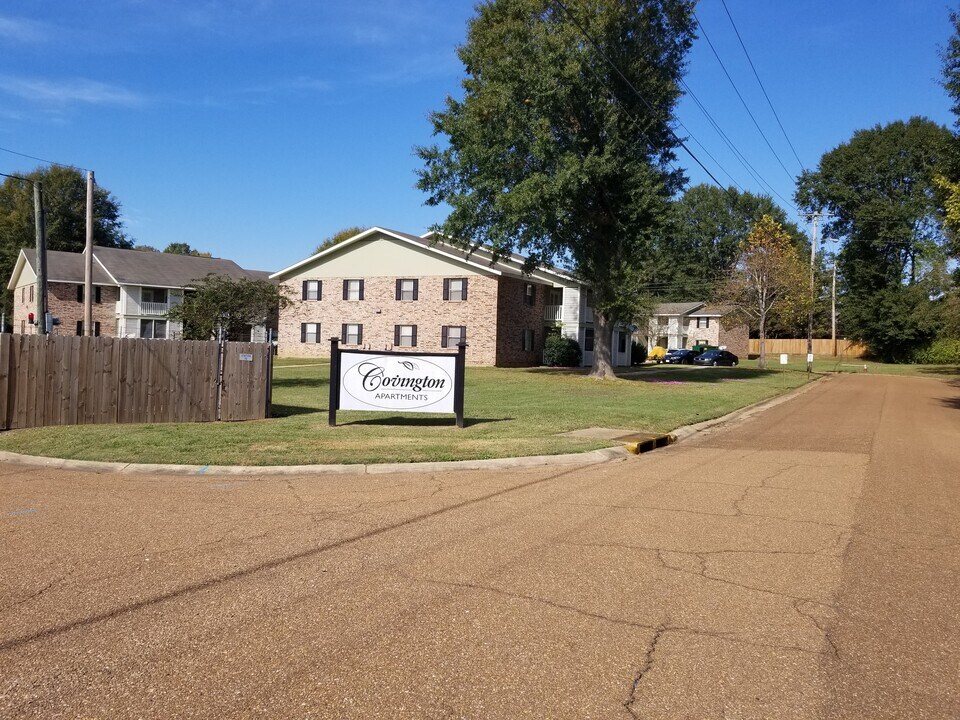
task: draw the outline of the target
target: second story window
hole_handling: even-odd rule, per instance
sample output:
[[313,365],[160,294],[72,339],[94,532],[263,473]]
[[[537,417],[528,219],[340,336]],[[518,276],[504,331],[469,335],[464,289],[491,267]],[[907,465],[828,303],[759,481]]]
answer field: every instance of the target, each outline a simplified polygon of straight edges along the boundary
[[168,292],[166,288],[159,288],[143,287],[141,290],[141,302],[146,303],[153,303],[166,304],[168,301]]
[[401,301],[414,301],[418,300],[418,279],[396,279],[396,300]]
[[530,306],[536,305],[536,286],[531,283],[524,283],[524,304]]
[[443,300],[448,301],[467,301],[467,292],[468,282],[467,278],[445,278],[443,282]]
[[[78,283],[77,288],[77,302],[81,303],[84,302],[84,285]],[[94,303],[101,304],[101,286],[93,286],[94,294]]]
[[302,300],[307,301],[318,301],[322,299],[322,281],[318,280],[305,280],[302,284]]
[[364,298],[364,281],[361,279],[348,279],[343,281],[343,299],[351,301],[362,301]]

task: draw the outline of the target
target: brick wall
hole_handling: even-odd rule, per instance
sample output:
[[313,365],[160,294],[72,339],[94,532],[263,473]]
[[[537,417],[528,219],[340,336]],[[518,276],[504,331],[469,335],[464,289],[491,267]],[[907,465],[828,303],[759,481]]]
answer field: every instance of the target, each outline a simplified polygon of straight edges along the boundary
[[[467,363],[474,365],[494,365],[497,359],[498,278],[482,276],[469,276],[467,301],[443,301],[443,276],[418,277],[418,299],[414,301],[396,301],[396,277],[364,277],[364,301],[343,300],[343,277],[323,278],[322,299],[318,301],[302,301],[302,278],[283,283],[293,302],[280,313],[278,354],[285,357],[329,357],[329,337],[340,336],[342,323],[358,323],[363,325],[362,347],[373,350],[394,350],[394,325],[417,325],[417,350],[424,352],[454,352],[455,348],[441,348],[441,328],[445,325],[462,325],[467,327]],[[321,323],[320,343],[301,343],[301,323]],[[463,277],[452,272],[448,277]]]
[[[529,306],[525,301],[525,286],[531,281],[500,277],[497,305],[499,321],[496,354],[496,365],[505,367],[518,366],[537,366],[542,364],[543,350],[545,337],[544,322],[544,310],[548,288],[532,282],[535,289],[534,304]],[[523,330],[534,330],[533,348],[529,351],[523,351]]]
[[[60,325],[53,329],[54,334],[63,335],[76,335],[76,322],[83,320],[83,303],[77,301],[77,284],[50,282],[48,286],[48,309],[54,317],[60,318]],[[119,288],[112,286],[101,286],[101,302],[92,305],[93,321],[101,324],[101,336],[115,336],[117,323],[116,304],[119,300]],[[30,286],[21,286],[14,291],[13,316],[14,314],[13,331],[17,333],[35,334],[37,328],[26,322],[29,313],[37,313],[36,293],[34,289],[34,301],[30,301]]]
[[741,325],[730,329],[726,329],[721,326],[719,336],[719,344],[725,346],[728,350],[744,360],[748,358],[749,354],[749,333],[747,325]]

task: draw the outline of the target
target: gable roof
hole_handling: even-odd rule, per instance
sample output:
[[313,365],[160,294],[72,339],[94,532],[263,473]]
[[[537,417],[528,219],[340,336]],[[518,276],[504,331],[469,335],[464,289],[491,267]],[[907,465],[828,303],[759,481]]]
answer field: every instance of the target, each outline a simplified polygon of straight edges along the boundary
[[708,304],[699,310],[690,314],[691,317],[721,317],[729,313],[732,309],[728,306],[724,306],[715,304]]
[[[378,234],[391,238],[400,242],[437,255],[443,258],[467,265],[485,274],[521,278],[535,277],[539,274],[536,270],[532,276],[523,274],[521,266],[524,260],[521,256],[512,255],[509,262],[493,262],[490,250],[480,249],[472,253],[447,243],[433,232],[420,236],[377,226],[373,226],[339,243],[272,274],[271,279],[282,280],[291,273],[319,260],[349,248],[349,246]],[[569,281],[573,279],[556,269],[550,269],[548,273]],[[539,277],[546,282],[552,282],[550,278]]]
[[698,310],[706,304],[702,302],[687,302],[685,303],[661,303],[655,306],[652,314],[655,316],[676,315],[688,315]]
[[[189,287],[209,274],[226,275],[234,279],[266,279],[267,273],[256,271],[247,271],[231,260],[127,249],[94,247],[93,283],[97,285],[140,285],[171,288]],[[47,251],[47,272],[49,282],[84,283],[84,254],[59,251]],[[36,272],[36,249],[23,248],[8,285],[12,289],[26,263]]]

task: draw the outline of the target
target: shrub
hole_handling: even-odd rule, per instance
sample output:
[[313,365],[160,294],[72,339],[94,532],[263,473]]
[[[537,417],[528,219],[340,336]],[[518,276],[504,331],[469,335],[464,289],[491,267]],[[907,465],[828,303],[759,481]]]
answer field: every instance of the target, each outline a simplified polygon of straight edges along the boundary
[[913,351],[911,358],[912,362],[920,364],[960,364],[960,339],[941,339],[933,341],[929,344]]
[[647,350],[645,344],[639,343],[633,340],[631,356],[633,365],[639,365],[644,363],[647,358]]
[[549,366],[570,367],[580,366],[582,353],[578,342],[574,339],[558,335],[551,335],[546,338],[544,346],[544,363]]

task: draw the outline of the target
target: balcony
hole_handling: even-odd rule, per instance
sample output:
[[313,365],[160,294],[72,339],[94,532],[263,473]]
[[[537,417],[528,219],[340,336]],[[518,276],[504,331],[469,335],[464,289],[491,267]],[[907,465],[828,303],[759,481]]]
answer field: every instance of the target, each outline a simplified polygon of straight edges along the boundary
[[170,303],[148,302],[140,302],[140,315],[166,315],[170,308]]
[[546,305],[544,311],[544,320],[548,322],[562,322],[563,318],[563,305]]

